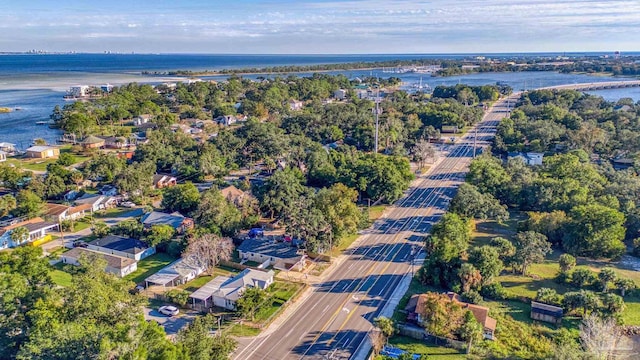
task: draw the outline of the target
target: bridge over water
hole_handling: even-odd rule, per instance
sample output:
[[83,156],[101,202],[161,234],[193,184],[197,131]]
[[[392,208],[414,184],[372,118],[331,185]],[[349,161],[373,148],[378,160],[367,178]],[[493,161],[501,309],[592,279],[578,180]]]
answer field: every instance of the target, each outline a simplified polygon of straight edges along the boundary
[[616,89],[625,88],[640,87],[640,80],[626,80],[622,81],[598,82],[591,83],[587,83],[569,84],[553,86],[545,87],[538,89],[553,89],[557,90],[564,89],[562,90],[568,89],[580,91],[592,91],[597,90]]

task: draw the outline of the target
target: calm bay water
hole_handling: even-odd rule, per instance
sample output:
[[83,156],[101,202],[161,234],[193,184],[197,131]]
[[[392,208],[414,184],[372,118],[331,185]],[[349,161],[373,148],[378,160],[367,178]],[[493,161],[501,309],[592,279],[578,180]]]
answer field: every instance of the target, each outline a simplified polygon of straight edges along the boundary
[[[71,86],[80,84],[97,85],[108,83],[116,85],[132,82],[155,83],[181,80],[181,78],[162,76],[142,76],[141,71],[200,70],[210,70],[287,65],[305,65],[367,61],[381,61],[397,59],[415,59],[435,57],[463,58],[463,55],[250,55],[147,55],[77,54],[71,55],[0,55],[0,107],[21,108],[8,114],[0,114],[0,142],[13,142],[23,149],[31,145],[33,139],[40,137],[54,144],[60,133],[42,125],[35,125],[39,121],[47,121],[55,105],[64,105],[63,94]],[[382,73],[381,69],[371,70],[333,71],[328,74],[343,74],[350,78],[369,76],[389,77],[394,76],[400,77],[407,87],[420,82],[433,88],[438,85],[454,85],[460,83],[472,85],[494,84],[503,81],[518,90],[573,83],[625,80],[621,78],[597,77],[582,75],[571,75],[549,72],[487,73],[441,78],[434,78],[426,74],[407,73],[403,74]],[[612,102],[622,97],[631,97],[636,101],[640,101],[640,88],[631,88],[593,92]],[[222,81],[227,76],[203,77]],[[249,78],[274,75],[249,75]],[[513,54],[504,54],[505,58]],[[309,74],[295,74],[304,76]]]

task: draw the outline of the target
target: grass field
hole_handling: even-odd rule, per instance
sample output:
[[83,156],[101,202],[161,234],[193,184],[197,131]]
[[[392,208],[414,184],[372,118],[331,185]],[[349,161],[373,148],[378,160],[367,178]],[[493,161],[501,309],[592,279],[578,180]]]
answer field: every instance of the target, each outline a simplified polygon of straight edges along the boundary
[[138,283],[142,282],[146,278],[176,260],[176,259],[172,257],[165,253],[157,253],[138,262],[137,269],[136,271],[126,276],[125,279]]
[[[48,159],[15,158],[8,158],[7,163],[15,165],[16,167],[20,167],[26,170],[41,171],[45,171],[49,164],[58,162],[56,158]],[[72,154],[75,158],[75,164],[83,163],[91,158],[89,157],[76,154]],[[61,153],[71,153],[71,145],[64,145],[59,147]]]
[[466,355],[454,349],[422,343],[412,338],[401,336],[394,336],[389,340],[389,344],[393,346],[414,354],[423,355],[427,355],[428,359],[443,360],[461,360],[466,359]]
[[54,283],[60,286],[67,287],[71,286],[72,282],[72,275],[66,272],[56,268],[50,272],[50,275]]
[[232,324],[226,331],[227,334],[232,336],[243,337],[253,337],[259,335],[261,330],[256,328],[250,327],[245,325],[237,324]]
[[383,213],[388,206],[389,205],[374,205],[376,206],[371,206],[369,209],[369,220],[374,221],[381,217]]
[[[530,265],[527,276],[505,272],[495,280],[500,281],[509,295],[516,297],[534,299],[539,288],[550,288],[556,290],[559,294],[579,290],[569,284],[556,283],[555,278],[559,271],[558,259],[563,252],[559,250],[554,250],[543,263]],[[472,246],[479,246],[488,244],[491,238],[499,236],[511,239],[516,233],[518,221],[523,220],[525,215],[513,214],[511,219],[504,225],[491,221],[477,222],[476,227],[472,234]],[[612,267],[619,277],[632,279],[640,286],[640,272],[624,268],[616,263],[604,261],[597,261],[584,258],[578,258],[576,268],[587,268],[597,273],[604,267]],[[640,325],[640,295],[628,296],[624,298],[626,307],[621,316],[626,325]],[[525,321],[528,316],[521,317],[511,314],[516,320]],[[526,304],[527,310],[522,312],[527,313],[530,305]]]

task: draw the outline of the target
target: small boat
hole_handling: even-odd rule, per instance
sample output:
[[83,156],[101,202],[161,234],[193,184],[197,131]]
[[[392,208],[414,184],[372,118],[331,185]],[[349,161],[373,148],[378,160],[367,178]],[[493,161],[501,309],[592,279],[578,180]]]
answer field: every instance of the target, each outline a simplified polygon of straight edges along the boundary
[[52,121],[38,121],[37,120],[36,125],[51,125],[56,124]]

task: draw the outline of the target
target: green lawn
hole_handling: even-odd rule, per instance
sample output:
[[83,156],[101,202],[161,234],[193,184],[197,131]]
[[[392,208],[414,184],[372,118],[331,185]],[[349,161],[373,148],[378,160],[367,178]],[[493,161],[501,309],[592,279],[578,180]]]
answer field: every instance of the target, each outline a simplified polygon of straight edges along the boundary
[[369,207],[369,219],[373,221],[374,221],[381,217],[384,211],[387,207],[389,205],[378,205],[374,206]]
[[213,279],[214,277],[206,275],[205,276],[201,276],[194,279],[194,280],[187,282],[189,283],[179,285],[178,288],[182,289],[191,293],[195,292],[197,290]]
[[232,324],[226,331],[227,334],[232,336],[243,337],[252,337],[256,336],[260,334],[260,329],[255,328],[244,325],[236,324]]
[[60,286],[67,287],[71,286],[72,280],[72,275],[64,271],[57,269],[55,269],[50,272],[50,275],[54,283]]
[[119,217],[125,214],[135,210],[136,209],[124,208],[110,208],[108,209],[99,211],[94,214],[95,219],[96,218],[106,218]]
[[[15,165],[17,167],[22,167],[23,169],[37,171],[46,171],[47,165],[52,163],[56,163],[58,159],[41,159],[19,158],[8,158],[7,163]],[[91,158],[91,157],[76,154],[72,154],[76,160],[73,165],[83,163]],[[61,153],[71,153],[71,145],[64,145],[59,147]]]
[[428,355],[428,359],[449,360],[459,360],[466,359],[466,355],[455,349],[445,347],[426,344],[415,339],[402,336],[394,336],[389,340],[389,344],[393,346],[414,354],[423,355]]
[[144,279],[158,271],[172,262],[176,260],[176,259],[165,253],[157,253],[138,262],[136,271],[126,276],[125,279],[132,281],[136,283],[141,283]]
[[[555,278],[559,271],[558,259],[563,252],[555,249],[543,263],[530,265],[527,277],[505,271],[501,276],[497,277],[497,281],[501,282],[507,293],[514,297],[534,299],[539,288],[550,288],[556,290],[559,294],[579,290],[569,284],[556,283]],[[511,213],[511,219],[505,224],[501,224],[491,221],[480,221],[476,223],[476,228],[472,234],[472,246],[479,246],[488,244],[491,238],[498,236],[504,237],[509,239],[515,235],[518,221],[524,220],[524,214]],[[587,268],[597,273],[604,267],[612,267],[619,277],[632,279],[640,286],[640,272],[623,268],[617,264],[604,261],[599,261],[582,258],[578,258],[576,268]],[[640,295],[625,296],[626,309],[622,313],[623,322],[628,325],[640,325]],[[509,313],[517,320],[526,322],[528,318],[529,304],[524,305],[528,308],[523,312],[526,316],[519,316]],[[499,302],[503,307],[506,302]]]
[[82,221],[78,221],[74,222],[73,232],[78,232],[86,229],[92,226],[91,225],[89,222],[84,221],[80,220]]

